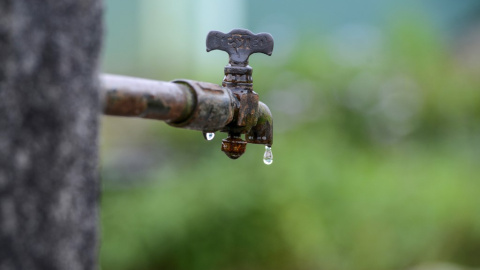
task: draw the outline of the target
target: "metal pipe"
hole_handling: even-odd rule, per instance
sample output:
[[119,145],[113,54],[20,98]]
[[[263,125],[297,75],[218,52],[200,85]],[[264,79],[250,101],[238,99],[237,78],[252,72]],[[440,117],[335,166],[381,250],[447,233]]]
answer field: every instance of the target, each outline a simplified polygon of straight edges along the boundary
[[196,105],[195,93],[188,85],[169,82],[158,81],[124,76],[104,74],[100,76],[101,86],[101,90],[104,102],[104,114],[108,115],[132,117],[137,117],[161,120],[169,122],[178,122],[185,121],[194,111]]
[[[164,121],[170,125],[176,127],[197,130],[205,133],[219,131],[228,133],[228,138],[222,141],[222,149],[230,158],[235,159],[241,156],[245,151],[247,143],[273,145],[273,122],[272,115],[268,107],[263,103],[258,101],[258,96],[255,92],[236,88],[232,89],[209,83],[189,80],[178,80],[171,82],[167,82],[107,74],[100,76],[104,107],[104,114],[116,116],[137,117],[160,120]],[[241,134],[245,134],[246,142],[241,139]]]

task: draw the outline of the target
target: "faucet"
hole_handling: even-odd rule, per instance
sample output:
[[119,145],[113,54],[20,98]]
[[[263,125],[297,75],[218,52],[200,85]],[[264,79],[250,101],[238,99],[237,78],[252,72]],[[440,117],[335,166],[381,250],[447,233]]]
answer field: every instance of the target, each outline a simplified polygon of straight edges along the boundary
[[[254,34],[248,30],[240,29],[235,29],[226,34],[218,31],[211,31],[207,36],[206,42],[207,52],[214,50],[221,50],[227,52],[229,56],[229,62],[224,69],[224,78],[221,86],[212,83],[181,79],[168,82],[105,74],[100,76],[101,87],[104,103],[104,114],[117,116],[136,117],[161,120],[174,127],[202,131],[206,139],[213,138],[212,134],[218,131],[227,133],[227,138],[222,140],[221,150],[231,159],[237,159],[245,152],[247,143],[256,144],[264,144],[267,150],[264,159],[267,164],[271,163],[271,147],[273,143],[273,118],[268,106],[261,102],[257,93],[253,91],[252,69],[248,64],[249,56],[254,53],[263,53],[271,56],[273,49],[273,37],[267,33]],[[245,141],[240,137],[245,133]]]

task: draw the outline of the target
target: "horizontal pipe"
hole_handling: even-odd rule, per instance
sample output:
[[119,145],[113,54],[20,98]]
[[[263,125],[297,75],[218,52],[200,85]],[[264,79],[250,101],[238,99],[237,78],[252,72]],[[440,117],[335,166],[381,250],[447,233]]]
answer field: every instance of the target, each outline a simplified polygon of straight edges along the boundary
[[[100,76],[101,86],[101,92],[103,96],[103,112],[107,115],[144,118],[162,120],[175,127],[197,130],[205,132],[213,132],[220,131],[232,134],[244,134],[248,143],[272,145],[273,141],[273,122],[272,115],[268,107],[264,103],[259,102],[256,93],[253,99],[243,98],[239,101],[237,97],[227,88],[214,84],[189,80],[178,80],[174,82],[166,82],[123,76],[106,74]],[[248,107],[249,103],[256,103],[253,109],[242,114],[252,114],[256,119],[251,119],[252,125],[238,125],[238,115]]]
[[188,118],[195,108],[195,95],[188,85],[169,82],[151,80],[124,76],[104,74],[100,76],[101,90],[104,102],[103,112],[107,115],[130,117],[137,117],[167,121],[176,122],[182,121]]

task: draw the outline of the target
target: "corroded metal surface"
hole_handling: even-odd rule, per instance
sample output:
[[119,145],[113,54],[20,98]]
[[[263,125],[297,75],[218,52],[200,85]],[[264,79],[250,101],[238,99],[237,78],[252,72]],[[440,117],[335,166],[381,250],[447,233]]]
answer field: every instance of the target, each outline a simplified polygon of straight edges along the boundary
[[259,144],[263,144],[271,147],[273,143],[273,120],[272,115],[269,109],[263,102],[259,102],[258,113],[258,119],[256,125],[250,129],[250,131],[245,135],[247,143]]
[[231,91],[225,88],[215,84],[190,80],[175,80],[174,83],[188,86],[193,91],[195,98],[195,106],[192,112],[188,118],[182,121],[167,121],[168,124],[177,127],[203,131],[204,132],[214,132],[220,130],[229,123],[231,122],[234,116],[234,112],[236,100]]
[[176,121],[183,121],[193,112],[195,105],[195,95],[187,85],[129,77],[125,76],[109,75],[103,75],[100,77],[104,104],[104,114],[109,115],[133,117],[138,117],[161,120]]
[[[222,150],[231,158],[238,158],[245,150],[246,144],[240,143],[241,139],[239,134],[247,134],[246,139],[248,143],[272,145],[273,141],[273,124],[271,112],[265,104],[259,102],[259,98],[257,93],[253,91],[252,69],[248,64],[249,56],[254,53],[263,53],[271,56],[273,49],[273,39],[271,35],[267,33],[254,34],[248,30],[240,29],[235,29],[230,32],[225,34],[217,31],[211,31],[207,36],[206,44],[207,46],[207,52],[213,50],[221,50],[227,52],[229,56],[229,63],[224,69],[224,77],[222,86],[230,90],[236,98],[235,119],[228,125],[223,128],[221,132],[226,132],[229,134],[228,138],[222,141]],[[243,151],[237,150],[243,147]]]
[[228,157],[232,159],[236,159],[240,157],[245,152],[247,144],[247,142],[243,140],[238,136],[240,135],[229,135],[228,139],[223,139],[222,142],[221,149]]
[[221,50],[227,52],[229,55],[229,63],[233,66],[244,66],[248,65],[248,59],[251,54],[256,53],[263,53],[268,55],[272,54],[274,42],[273,41],[273,37],[268,33],[253,34],[251,31],[243,29],[235,29],[226,34],[218,31],[211,31],[207,36],[206,42],[207,52],[214,50]]
[[[207,37],[207,51],[216,50],[223,50],[229,54],[229,63],[224,69],[224,78],[221,86],[209,83],[189,80],[178,80],[171,82],[163,82],[122,76],[108,75],[101,76],[102,90],[104,97],[104,113],[108,115],[139,117],[166,121],[171,126],[202,131],[204,133],[219,131],[228,133],[228,137],[222,141],[222,150],[229,158],[238,159],[245,151],[247,143],[273,145],[273,124],[272,115],[268,107],[260,101],[257,93],[253,91],[252,68],[248,65],[249,55],[258,52],[271,55],[273,48],[273,38],[267,33],[254,34],[247,30],[236,29],[226,34],[216,31],[210,32]],[[246,142],[240,137],[245,134]]]

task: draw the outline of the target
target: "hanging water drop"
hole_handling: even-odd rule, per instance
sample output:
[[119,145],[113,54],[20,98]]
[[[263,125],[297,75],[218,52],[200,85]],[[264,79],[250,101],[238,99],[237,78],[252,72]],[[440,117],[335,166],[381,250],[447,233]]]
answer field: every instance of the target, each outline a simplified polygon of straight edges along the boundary
[[206,140],[211,141],[213,138],[214,140],[215,134],[216,133],[205,133],[204,131],[203,135]]
[[273,163],[273,156],[272,152],[271,147],[267,146],[265,146],[265,151],[264,155],[263,160],[266,165],[269,165]]

